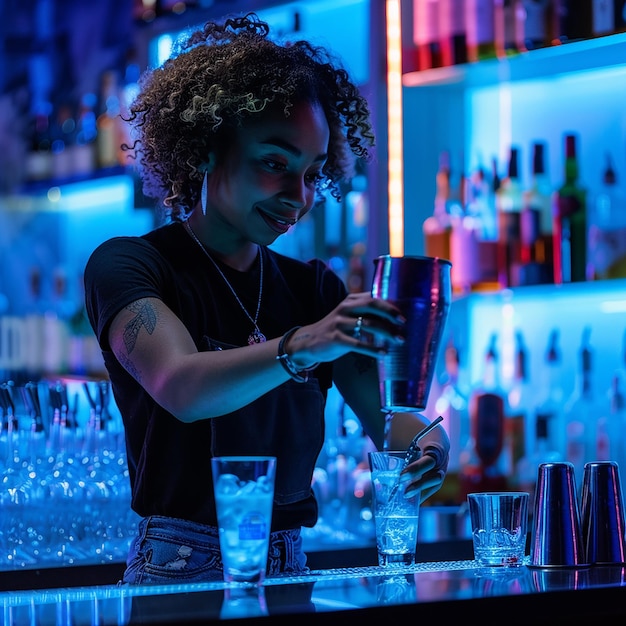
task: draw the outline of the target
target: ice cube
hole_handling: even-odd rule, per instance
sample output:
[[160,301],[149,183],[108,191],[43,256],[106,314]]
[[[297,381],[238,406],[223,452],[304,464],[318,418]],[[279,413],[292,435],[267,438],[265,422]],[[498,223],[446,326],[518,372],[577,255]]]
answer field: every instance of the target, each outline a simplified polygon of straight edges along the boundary
[[260,492],[265,493],[270,493],[272,489],[272,483],[270,479],[266,476],[260,476],[257,480],[257,487]]
[[238,492],[239,488],[239,480],[237,476],[232,474],[222,474],[218,479],[216,487],[216,492],[222,495],[234,495]]
[[240,490],[239,495],[249,495],[254,493],[256,488],[256,483],[253,481],[248,481],[247,483],[242,486]]

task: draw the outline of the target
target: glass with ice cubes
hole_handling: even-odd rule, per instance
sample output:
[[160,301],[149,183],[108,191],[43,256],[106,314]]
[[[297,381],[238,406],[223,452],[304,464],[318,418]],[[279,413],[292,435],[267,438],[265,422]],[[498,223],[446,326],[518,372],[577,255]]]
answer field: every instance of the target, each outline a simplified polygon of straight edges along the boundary
[[214,490],[217,513],[220,547],[224,571],[224,581],[229,582],[237,582],[262,583],[265,578],[271,525],[276,463],[276,458],[269,456],[225,456],[212,458],[212,467]]
[[420,498],[418,493],[408,498],[404,495],[406,485],[401,481],[400,474],[405,465],[406,451],[377,451],[369,453],[372,485],[372,503],[374,515],[376,540],[379,565],[390,568],[414,565],[416,556]]

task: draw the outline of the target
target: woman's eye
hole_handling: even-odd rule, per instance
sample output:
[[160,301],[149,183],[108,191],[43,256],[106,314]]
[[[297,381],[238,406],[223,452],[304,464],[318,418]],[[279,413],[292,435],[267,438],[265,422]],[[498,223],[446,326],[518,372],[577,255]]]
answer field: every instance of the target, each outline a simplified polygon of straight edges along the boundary
[[283,163],[276,160],[270,159],[265,159],[264,164],[270,169],[278,171],[282,171],[287,168],[286,167]]

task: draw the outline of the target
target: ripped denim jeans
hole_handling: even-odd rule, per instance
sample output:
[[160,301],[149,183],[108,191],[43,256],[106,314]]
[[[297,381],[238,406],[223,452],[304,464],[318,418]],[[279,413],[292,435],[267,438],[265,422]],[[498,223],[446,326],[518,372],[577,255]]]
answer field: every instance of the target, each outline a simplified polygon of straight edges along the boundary
[[[138,526],[137,535],[131,543],[127,560],[127,566],[121,584],[157,584],[223,581],[223,567],[220,553],[218,531],[216,527],[180,519],[160,516],[150,516],[141,520]],[[282,573],[301,574],[310,571],[306,565],[306,555],[303,550],[300,529],[271,532],[267,569],[267,577],[274,576]]]

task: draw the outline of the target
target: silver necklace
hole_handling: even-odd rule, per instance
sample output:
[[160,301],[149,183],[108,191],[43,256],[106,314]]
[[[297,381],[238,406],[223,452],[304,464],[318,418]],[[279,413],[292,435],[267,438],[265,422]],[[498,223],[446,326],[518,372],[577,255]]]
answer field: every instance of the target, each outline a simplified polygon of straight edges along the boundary
[[208,258],[221,276],[226,284],[229,288],[239,305],[254,326],[254,329],[248,337],[248,345],[266,342],[266,338],[259,328],[257,323],[259,315],[262,298],[264,269],[263,266],[263,253],[259,247],[260,276],[259,293],[256,311],[254,319],[244,306],[232,285],[230,283],[223,272],[196,235],[187,220],[184,225],[189,234]]

